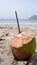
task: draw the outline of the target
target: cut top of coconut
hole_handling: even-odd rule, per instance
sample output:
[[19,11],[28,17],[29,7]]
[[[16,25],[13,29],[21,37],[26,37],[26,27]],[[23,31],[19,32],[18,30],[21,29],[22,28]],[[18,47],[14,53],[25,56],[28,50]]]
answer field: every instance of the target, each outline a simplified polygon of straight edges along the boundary
[[18,48],[23,46],[25,44],[30,43],[28,42],[32,41],[33,36],[31,34],[27,34],[23,32],[22,33],[15,35],[13,38],[11,46],[14,47]]

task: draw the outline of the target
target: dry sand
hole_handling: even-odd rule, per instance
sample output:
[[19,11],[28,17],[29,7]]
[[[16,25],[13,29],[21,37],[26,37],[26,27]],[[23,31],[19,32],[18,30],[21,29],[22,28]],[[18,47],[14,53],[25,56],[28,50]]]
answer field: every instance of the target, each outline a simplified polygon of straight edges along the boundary
[[[23,61],[18,61],[18,62],[14,60],[14,56],[12,54],[11,47],[10,49],[11,40],[16,33],[17,35],[18,31],[17,24],[0,24],[0,65],[25,65],[25,62]],[[35,35],[36,39],[36,50],[35,50],[37,53],[37,24],[20,24],[20,28],[22,32],[23,31],[27,33],[29,33]],[[32,64],[31,63],[31,65],[32,65]]]

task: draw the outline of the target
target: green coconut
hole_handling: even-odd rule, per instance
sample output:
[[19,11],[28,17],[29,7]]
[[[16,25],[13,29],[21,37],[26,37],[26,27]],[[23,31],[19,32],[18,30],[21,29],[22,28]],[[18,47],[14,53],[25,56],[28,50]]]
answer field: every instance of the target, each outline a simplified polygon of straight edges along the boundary
[[[26,60],[30,58],[35,51],[36,45],[36,40],[34,36],[33,36],[32,40],[25,44],[24,44],[20,47],[21,46],[17,47],[15,46],[14,48],[12,45],[11,43],[12,52],[14,56],[15,59],[18,60]],[[19,41],[19,40],[18,39],[18,41]]]

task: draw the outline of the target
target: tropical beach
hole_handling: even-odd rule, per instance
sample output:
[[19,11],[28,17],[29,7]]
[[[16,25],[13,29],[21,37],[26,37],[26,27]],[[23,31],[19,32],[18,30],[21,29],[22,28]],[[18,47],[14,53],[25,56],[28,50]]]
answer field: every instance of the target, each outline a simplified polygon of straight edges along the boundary
[[0,0],[0,65],[37,65],[37,0]]
[[[0,65],[21,65],[19,64],[24,65],[25,65],[25,61],[18,61],[18,63],[15,59],[14,61],[14,57],[11,50],[11,41],[14,35],[16,35],[18,32],[17,24],[0,24]],[[27,33],[33,34],[35,36],[36,40],[36,47],[35,52],[37,52],[37,24],[20,24],[20,28],[22,32],[23,31]]]

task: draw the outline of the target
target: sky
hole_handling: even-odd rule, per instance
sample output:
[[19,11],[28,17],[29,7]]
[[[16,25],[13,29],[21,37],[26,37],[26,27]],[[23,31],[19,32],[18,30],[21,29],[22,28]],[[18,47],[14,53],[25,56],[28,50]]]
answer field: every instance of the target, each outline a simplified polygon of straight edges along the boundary
[[37,15],[37,0],[0,0],[0,19],[3,18],[9,18],[7,19],[11,18],[9,19],[14,18],[15,18],[15,11],[17,11],[18,17],[19,18],[23,19],[27,19],[31,16],[33,15]]

